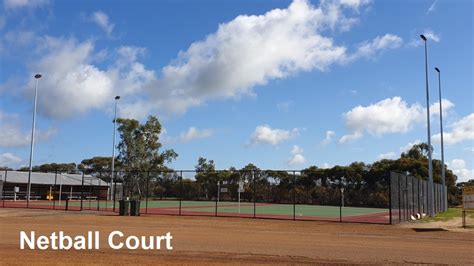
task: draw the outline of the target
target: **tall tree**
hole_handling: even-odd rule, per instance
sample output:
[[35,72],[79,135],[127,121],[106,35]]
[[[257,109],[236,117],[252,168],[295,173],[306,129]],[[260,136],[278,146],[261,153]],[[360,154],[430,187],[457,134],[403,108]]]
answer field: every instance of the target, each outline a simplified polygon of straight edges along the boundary
[[210,195],[214,195],[217,191],[218,176],[215,170],[215,165],[213,160],[208,160],[203,157],[199,157],[197,166],[195,166],[196,174],[195,178],[197,183],[198,183],[200,188],[202,188],[206,200],[210,199]]
[[147,172],[156,172],[168,169],[165,164],[177,158],[178,154],[173,150],[167,150],[160,152],[162,145],[160,142],[160,136],[162,128],[160,123],[157,118],[153,116],[149,116],[147,121],[143,124],[134,119],[117,119],[117,123],[119,124],[118,131],[120,135],[120,141],[118,145],[118,159],[126,173],[124,178],[127,184],[128,194],[131,195],[136,192],[141,196],[142,192],[147,181]]

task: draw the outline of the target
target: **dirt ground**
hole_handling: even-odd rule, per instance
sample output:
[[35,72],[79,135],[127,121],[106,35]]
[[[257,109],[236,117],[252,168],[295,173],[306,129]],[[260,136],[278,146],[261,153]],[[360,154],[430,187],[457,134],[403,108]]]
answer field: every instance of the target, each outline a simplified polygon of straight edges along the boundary
[[[122,217],[107,213],[64,212],[60,211],[17,209],[0,209],[0,265],[19,264],[184,264],[323,264],[331,263],[342,264],[432,263],[441,264],[472,264],[474,260],[474,230],[447,231],[423,225],[418,229],[417,223],[411,226],[371,225],[364,224],[304,221],[288,221],[257,219],[171,216],[152,215],[137,217]],[[34,230],[38,234],[48,235],[61,230],[70,235],[82,235],[96,230],[101,232],[101,249],[97,251],[59,251],[19,250],[19,234],[21,230],[29,231]],[[128,235],[161,235],[171,231],[173,238],[172,244],[174,249],[170,251],[124,250],[113,250],[107,247],[107,234],[114,230],[119,230]]]

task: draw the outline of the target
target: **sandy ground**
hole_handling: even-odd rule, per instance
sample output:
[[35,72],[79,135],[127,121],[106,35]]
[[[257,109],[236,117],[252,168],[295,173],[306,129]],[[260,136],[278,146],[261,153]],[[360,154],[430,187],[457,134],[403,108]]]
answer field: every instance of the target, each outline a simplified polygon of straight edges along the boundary
[[[349,223],[288,221],[257,219],[233,218],[161,216],[155,215],[136,217],[123,217],[102,213],[69,212],[44,210],[0,209],[0,265],[19,264],[205,264],[325,264],[329,263],[344,264],[361,264],[374,263],[378,264],[399,263],[473,264],[474,260],[474,230],[465,230],[457,232],[438,230],[415,230],[407,226],[373,225]],[[82,235],[91,230],[101,231],[101,249],[97,251],[57,251],[19,250],[19,234],[21,230],[34,231],[38,234],[48,235],[52,232],[61,230],[71,235]],[[126,234],[141,235],[160,235],[170,232],[173,236],[173,251],[115,250],[108,248],[106,236],[113,230],[120,230]],[[410,226],[419,228],[417,223]]]

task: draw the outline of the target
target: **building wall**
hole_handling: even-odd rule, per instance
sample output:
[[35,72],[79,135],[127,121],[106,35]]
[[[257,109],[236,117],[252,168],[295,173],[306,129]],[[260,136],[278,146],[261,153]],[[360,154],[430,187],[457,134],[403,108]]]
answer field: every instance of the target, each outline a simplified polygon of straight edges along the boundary
[[[50,191],[54,194],[54,199],[59,199],[60,190],[61,188],[61,199],[64,200],[71,197],[79,200],[82,194],[85,198],[94,197],[100,199],[106,199],[107,195],[108,187],[100,186],[102,187],[94,186],[74,186],[66,185],[58,186],[60,185],[35,184],[31,184],[31,195],[32,199],[45,199]],[[16,195],[21,199],[26,198],[27,184],[19,183],[12,183],[6,182],[1,189],[0,195],[3,195],[7,199],[13,195],[15,187],[19,187],[19,193]],[[83,189],[83,192],[80,191]]]

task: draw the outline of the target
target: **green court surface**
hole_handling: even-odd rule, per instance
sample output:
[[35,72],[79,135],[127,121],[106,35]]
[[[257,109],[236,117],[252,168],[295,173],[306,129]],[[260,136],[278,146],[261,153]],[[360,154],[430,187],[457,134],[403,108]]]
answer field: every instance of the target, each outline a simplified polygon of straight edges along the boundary
[[[291,204],[256,203],[256,215],[269,215],[292,216],[294,211],[296,216],[338,217],[342,211],[342,216],[352,216],[387,213],[389,209],[379,208],[347,207],[316,205],[308,205],[298,204],[295,206]],[[232,202],[222,201],[217,203],[217,213],[229,213],[254,214],[254,206],[253,202],[241,202],[239,211],[239,206],[238,202]],[[180,204],[178,200],[151,200],[141,202],[142,213],[146,207],[152,213],[158,213],[161,211],[178,211]],[[215,213],[216,201],[187,201],[183,200],[181,203],[181,209],[183,212],[202,213],[204,214]],[[83,208],[89,208],[93,209],[97,208],[98,202],[94,200],[83,200]],[[99,208],[103,209],[107,207],[110,208],[113,206],[113,202],[99,201]],[[41,201],[29,203],[33,205],[51,206],[53,202]],[[80,201],[69,201],[69,207],[80,207]],[[116,208],[118,208],[118,202],[116,202]],[[65,205],[65,201],[60,205]],[[55,205],[58,206],[58,201]]]

